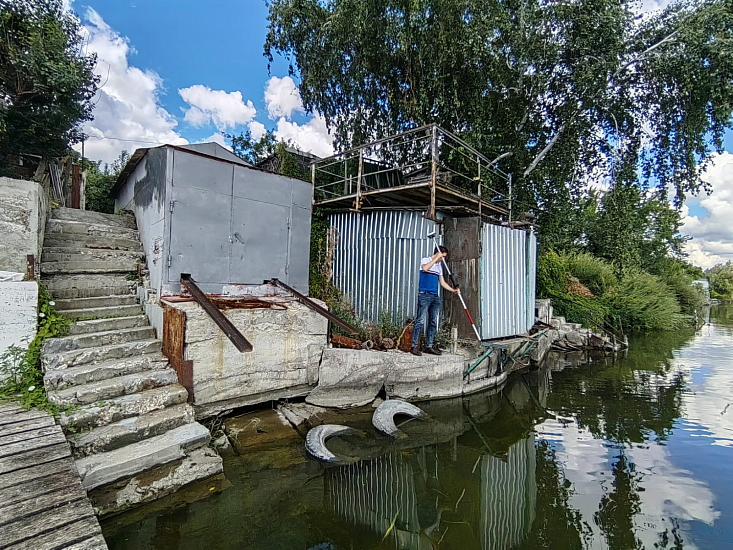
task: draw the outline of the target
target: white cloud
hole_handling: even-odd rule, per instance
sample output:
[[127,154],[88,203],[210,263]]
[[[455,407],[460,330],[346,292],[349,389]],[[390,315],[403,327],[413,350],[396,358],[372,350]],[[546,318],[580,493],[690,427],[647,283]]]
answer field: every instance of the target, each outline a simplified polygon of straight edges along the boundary
[[268,81],[266,85],[264,98],[270,118],[275,120],[279,117],[291,118],[294,112],[304,112],[304,110],[300,93],[293,79],[289,75],[282,78],[273,75]]
[[221,133],[217,132],[206,138],[200,141],[202,143],[206,143],[213,142],[217,143],[225,148],[231,152],[231,146],[226,142],[224,137]]
[[321,115],[314,115],[309,121],[302,125],[282,117],[277,121],[277,127],[274,132],[276,137],[280,140],[291,142],[303,151],[308,152],[321,157],[326,157],[332,155],[334,151],[332,143],[333,139],[328,131],[325,120]]
[[212,122],[220,130],[231,128],[239,124],[245,124],[253,120],[256,114],[256,109],[250,99],[245,103],[240,91],[228,92],[221,90],[213,90],[206,86],[198,84],[187,88],[179,89],[178,91],[183,100],[191,106],[185,110],[185,120],[198,128]]
[[[156,73],[129,65],[128,56],[132,50],[128,41],[111,28],[95,10],[88,7],[85,14],[87,21],[83,31],[87,36],[87,51],[97,53],[97,72],[101,79],[101,87],[95,99],[94,120],[84,124],[84,131],[89,137],[85,144],[85,155],[90,159],[112,162],[124,148],[130,152],[139,147],[148,147],[154,144],[184,144],[189,143],[174,130],[177,125],[176,119],[160,105],[159,98],[162,88],[162,80]],[[77,150],[82,149],[79,143]]]
[[[683,208],[683,222],[681,232],[692,237],[686,248],[690,262],[707,269],[718,263],[733,260],[733,189],[733,154],[724,151],[721,155],[714,155],[706,171],[700,176],[712,186],[712,194],[688,198]],[[690,216],[690,207],[703,210],[702,214]]]
[[255,141],[259,141],[263,137],[267,131],[265,125],[258,121],[253,121],[248,124],[248,127],[252,137]]

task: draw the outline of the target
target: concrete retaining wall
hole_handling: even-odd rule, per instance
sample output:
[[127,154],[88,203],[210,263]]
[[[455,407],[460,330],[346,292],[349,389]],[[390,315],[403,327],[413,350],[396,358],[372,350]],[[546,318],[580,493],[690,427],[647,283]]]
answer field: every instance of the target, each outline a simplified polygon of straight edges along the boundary
[[253,352],[239,352],[203,309],[195,302],[169,303],[173,307],[186,311],[184,359],[193,361],[193,402],[199,416],[208,416],[229,409],[307,393],[318,382],[318,367],[323,349],[326,345],[327,320],[293,299],[278,297],[260,299],[277,304],[272,308],[242,309],[228,309],[223,312],[252,344]]
[[38,263],[40,259],[40,252],[42,247],[48,208],[48,203],[45,192],[38,183],[31,181],[6,178],[0,178],[0,233],[2,237],[0,241],[0,270],[25,273],[27,268],[27,255],[34,255]]
[[[0,282],[0,325],[0,357],[11,346],[26,348],[35,336],[37,323],[38,286],[35,281],[17,281],[13,282]],[[5,377],[0,372],[0,381]]]

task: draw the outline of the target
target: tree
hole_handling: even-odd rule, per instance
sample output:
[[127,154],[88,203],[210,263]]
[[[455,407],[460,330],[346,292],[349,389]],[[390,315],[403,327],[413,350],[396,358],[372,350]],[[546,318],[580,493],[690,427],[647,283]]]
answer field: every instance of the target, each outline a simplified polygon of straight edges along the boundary
[[531,0],[272,0],[269,5],[269,29],[265,47],[266,56],[283,55],[290,60],[290,71],[300,77],[300,92],[306,109],[320,112],[335,131],[337,146],[346,147],[427,123],[437,123],[459,134],[491,159],[504,155],[497,165],[514,176],[515,201],[521,209],[536,208],[541,226],[557,228],[558,234],[541,231],[540,238],[568,242],[557,220],[573,215],[588,183],[606,174],[627,185],[629,174],[640,175],[644,188],[672,186],[677,205],[703,186],[697,165],[706,161],[713,150],[721,150],[724,131],[730,124],[733,107],[733,14],[729,0],[680,0],[659,14],[637,19],[630,0],[590,0],[582,2],[546,2]]
[[114,199],[111,195],[111,191],[115,184],[120,173],[126,164],[130,157],[129,153],[124,149],[118,157],[111,165],[105,164],[103,168],[101,162],[93,162],[86,166],[86,184],[85,188],[86,200],[86,209],[104,213],[114,213]]
[[225,134],[224,137],[230,140],[232,151],[238,156],[254,165],[257,165],[275,153],[277,145],[277,139],[272,131],[266,131],[264,135],[258,140],[254,140],[250,131],[248,130],[244,133],[240,133],[239,135]]
[[12,174],[11,159],[23,153],[40,155],[46,158],[63,156],[71,145],[82,140],[81,123],[92,119],[93,99],[97,89],[98,78],[93,72],[97,57],[84,53],[84,43],[78,19],[63,10],[61,0],[11,0],[0,3],[0,174]]
[[710,283],[710,289],[714,296],[720,296],[728,299],[733,298],[733,261],[729,261],[723,264],[719,264],[708,270],[705,273]]

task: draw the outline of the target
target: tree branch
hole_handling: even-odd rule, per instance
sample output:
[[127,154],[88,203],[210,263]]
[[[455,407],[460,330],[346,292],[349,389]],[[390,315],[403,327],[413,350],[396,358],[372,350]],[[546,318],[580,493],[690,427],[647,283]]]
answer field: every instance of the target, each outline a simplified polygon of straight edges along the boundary
[[562,124],[556,133],[551,140],[535,158],[527,169],[523,173],[524,177],[527,177],[534,169],[541,160],[545,157],[555,144],[561,135],[565,128],[567,124]]

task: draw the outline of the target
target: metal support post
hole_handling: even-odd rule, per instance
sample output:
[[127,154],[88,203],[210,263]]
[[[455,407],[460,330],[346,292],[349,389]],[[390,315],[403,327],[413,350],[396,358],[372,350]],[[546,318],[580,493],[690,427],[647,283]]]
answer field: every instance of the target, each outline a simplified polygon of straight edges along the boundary
[[359,162],[357,180],[357,187],[355,203],[355,208],[357,212],[360,210],[361,200],[362,175],[363,173],[363,149],[360,149],[359,154]]

